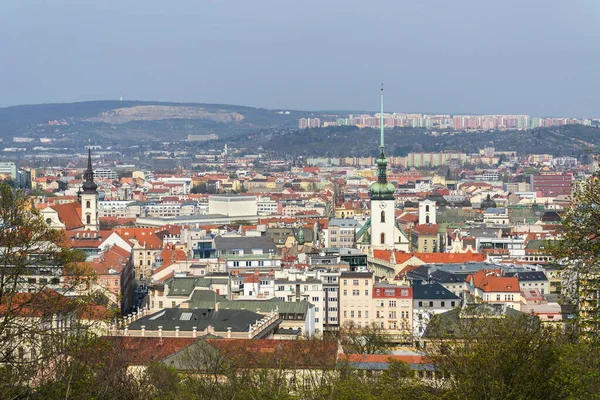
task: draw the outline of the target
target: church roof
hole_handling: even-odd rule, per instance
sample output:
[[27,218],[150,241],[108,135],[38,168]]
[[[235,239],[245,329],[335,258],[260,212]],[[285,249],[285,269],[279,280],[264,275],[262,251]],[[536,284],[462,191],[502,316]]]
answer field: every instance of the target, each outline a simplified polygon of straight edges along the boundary
[[84,226],[82,222],[81,213],[81,206],[79,202],[70,202],[72,203],[59,204],[50,206],[50,208],[56,211],[58,215],[60,221],[65,224],[66,230],[70,230],[80,228]]

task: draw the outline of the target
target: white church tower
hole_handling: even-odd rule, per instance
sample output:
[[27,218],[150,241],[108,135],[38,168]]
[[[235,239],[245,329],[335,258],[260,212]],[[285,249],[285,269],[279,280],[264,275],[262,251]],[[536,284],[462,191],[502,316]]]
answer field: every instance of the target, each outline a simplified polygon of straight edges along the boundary
[[419,201],[419,225],[436,224],[436,213],[437,211],[436,202],[428,199]]
[[380,154],[378,159],[376,160],[378,172],[378,181],[374,183],[370,186],[371,227],[370,238],[372,248],[393,248],[397,241],[395,225],[395,202],[394,198],[395,188],[391,183],[387,182],[387,177],[386,173],[387,165],[387,160],[384,153],[384,134],[383,101],[383,86],[381,92],[380,131]]
[[91,149],[88,148],[88,164],[87,169],[84,173],[84,181],[82,185],[82,191],[80,195],[81,207],[81,214],[82,222],[85,230],[98,231],[99,229],[98,206],[98,197],[97,186],[94,181],[94,173],[92,168],[91,155]]

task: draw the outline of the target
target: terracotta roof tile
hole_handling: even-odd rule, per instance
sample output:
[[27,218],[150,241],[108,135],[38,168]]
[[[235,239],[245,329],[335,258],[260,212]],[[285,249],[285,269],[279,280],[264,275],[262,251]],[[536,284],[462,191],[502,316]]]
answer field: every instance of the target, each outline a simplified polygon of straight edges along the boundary
[[59,220],[65,224],[65,229],[70,230],[80,228],[84,226],[82,222],[81,215],[81,204],[78,202],[74,202],[70,203],[60,204],[49,206],[58,213]]

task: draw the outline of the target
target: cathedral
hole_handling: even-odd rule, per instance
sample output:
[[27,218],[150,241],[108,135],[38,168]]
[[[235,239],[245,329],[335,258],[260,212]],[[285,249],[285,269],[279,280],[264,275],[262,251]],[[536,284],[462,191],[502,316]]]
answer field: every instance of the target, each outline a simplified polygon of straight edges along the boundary
[[395,186],[387,181],[387,161],[384,151],[384,130],[383,107],[383,87],[381,93],[380,134],[380,153],[376,161],[377,165],[377,174],[378,180],[371,185],[369,190],[370,200],[370,217],[356,235],[356,239],[357,247],[365,252],[376,249],[380,249],[408,251],[409,247],[409,239],[396,222],[395,213],[395,202],[394,198]]

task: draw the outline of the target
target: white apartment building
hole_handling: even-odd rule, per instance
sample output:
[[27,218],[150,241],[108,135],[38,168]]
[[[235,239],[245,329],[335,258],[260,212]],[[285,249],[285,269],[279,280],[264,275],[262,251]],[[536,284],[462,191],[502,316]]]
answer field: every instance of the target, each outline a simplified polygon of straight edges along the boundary
[[257,201],[257,211],[258,215],[263,216],[276,215],[278,212],[278,203],[269,197],[259,197]]

